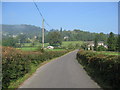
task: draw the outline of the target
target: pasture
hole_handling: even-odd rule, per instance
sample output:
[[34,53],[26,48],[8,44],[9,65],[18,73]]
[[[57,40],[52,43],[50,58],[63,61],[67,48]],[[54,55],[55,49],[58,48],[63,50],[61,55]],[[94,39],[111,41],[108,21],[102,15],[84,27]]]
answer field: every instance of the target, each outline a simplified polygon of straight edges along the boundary
[[118,52],[105,51],[98,51],[95,53],[99,54],[112,55],[120,55],[120,53]]
[[[42,48],[42,44],[40,43],[35,43],[35,45],[33,47],[31,43],[25,43],[24,42],[23,47],[19,48],[16,49],[20,49],[24,51],[35,51],[39,49],[41,46]],[[63,41],[61,47],[65,47],[66,48],[70,45],[75,46],[77,43],[79,46],[84,43],[82,42],[84,41]],[[46,51],[62,51],[66,49],[52,49],[50,50],[46,49]],[[49,43],[44,43],[45,48],[47,48],[48,45],[49,47]]]

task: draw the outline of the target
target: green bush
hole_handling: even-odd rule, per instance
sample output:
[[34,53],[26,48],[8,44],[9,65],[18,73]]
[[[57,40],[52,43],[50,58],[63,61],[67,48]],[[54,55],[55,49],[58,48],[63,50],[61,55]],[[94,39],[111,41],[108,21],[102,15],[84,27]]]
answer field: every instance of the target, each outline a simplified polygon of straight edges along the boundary
[[9,47],[3,47],[2,50],[2,71],[3,75],[2,82],[2,88],[8,88],[10,83],[13,82],[14,82],[21,77],[22,77],[29,72],[30,72],[31,68],[32,63],[33,64],[37,66],[38,65],[42,62],[46,60],[52,59],[53,58],[58,57],[68,52],[69,51],[57,51],[43,52],[45,53],[41,52],[28,52],[22,51]]
[[103,46],[102,45],[98,47],[97,50],[98,51],[106,51],[107,49]]
[[3,48],[2,59],[2,75],[3,73],[2,84],[3,88],[5,88],[9,86],[10,82],[15,80],[19,78],[19,77],[23,77],[22,76],[30,71],[30,59],[29,61],[28,56],[25,55],[24,56],[22,52],[18,52],[18,51],[12,48],[8,48],[10,47],[6,48]]
[[[117,89],[119,90],[120,88],[120,84],[119,86],[120,82],[120,56],[113,55],[109,55],[97,54],[93,52],[89,51],[85,51],[81,50],[77,53],[77,58],[78,62],[80,62],[84,67],[93,77],[98,78],[104,83],[110,87],[115,89],[117,90]],[[103,86],[103,88],[106,88],[106,86]]]

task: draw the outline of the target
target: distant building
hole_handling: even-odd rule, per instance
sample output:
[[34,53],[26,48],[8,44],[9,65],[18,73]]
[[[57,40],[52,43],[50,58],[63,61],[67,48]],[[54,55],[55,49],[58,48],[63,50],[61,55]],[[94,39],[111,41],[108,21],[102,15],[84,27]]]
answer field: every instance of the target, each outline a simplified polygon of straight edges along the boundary
[[65,35],[64,40],[67,41],[69,37],[67,35],[66,37]]
[[54,47],[52,46],[48,46],[47,49],[54,49]]
[[16,35],[12,35],[13,38],[16,38],[18,36]]
[[102,46],[100,45],[104,46],[104,42],[103,41],[99,41],[101,42],[98,42],[98,46]]
[[34,36],[35,40],[37,37],[38,36]]
[[[88,46],[88,50],[93,50],[94,46],[94,41],[86,41],[86,42]],[[103,41],[99,41],[98,44],[98,46],[105,46],[103,47],[107,48],[107,44],[106,46]]]
[[88,50],[93,50],[94,46],[94,41],[88,41],[86,42],[88,46]]

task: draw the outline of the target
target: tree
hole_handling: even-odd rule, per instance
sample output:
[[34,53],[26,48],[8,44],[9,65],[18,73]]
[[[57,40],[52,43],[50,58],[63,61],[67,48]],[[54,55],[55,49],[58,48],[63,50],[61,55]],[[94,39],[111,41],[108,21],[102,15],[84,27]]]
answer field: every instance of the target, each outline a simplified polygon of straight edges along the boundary
[[120,52],[120,33],[117,38],[116,50]]
[[62,33],[62,26],[60,29],[60,33]]
[[78,43],[76,43],[75,46],[75,48],[80,48],[80,44]]
[[94,50],[96,51],[97,50],[98,42],[98,37],[96,35],[94,42]]
[[48,38],[47,36],[49,44],[53,46],[57,46],[62,44],[62,40],[60,32],[56,31],[52,32],[49,32],[48,34]]
[[20,43],[24,43],[27,42],[27,36],[25,34],[21,34],[17,37],[20,41]]
[[19,40],[20,47],[24,45],[24,43],[28,42],[27,39],[27,38],[26,34],[21,34],[17,36],[18,42]]
[[67,49],[75,49],[75,46],[71,43],[70,44],[69,43],[67,47],[69,48]]
[[82,49],[87,50],[88,50],[88,43],[83,43],[81,46]]
[[97,51],[106,51],[106,48],[105,47],[101,45],[101,47],[100,45],[97,49]]
[[61,38],[63,42],[63,33],[62,28],[61,26],[60,30]]
[[113,32],[110,32],[108,39],[107,38],[108,51],[115,51],[116,49],[116,40]]
[[2,44],[3,46],[7,46],[16,47],[17,39],[15,39],[11,37],[7,38],[6,38],[2,40]]

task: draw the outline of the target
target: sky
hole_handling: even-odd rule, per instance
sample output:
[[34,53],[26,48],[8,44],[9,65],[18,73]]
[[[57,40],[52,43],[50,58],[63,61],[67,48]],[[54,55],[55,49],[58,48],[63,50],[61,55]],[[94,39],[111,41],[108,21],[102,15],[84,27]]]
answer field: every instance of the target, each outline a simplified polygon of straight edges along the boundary
[[[79,29],[84,31],[95,32],[99,33],[102,32],[107,34],[108,33],[113,32],[117,34],[118,32],[118,3],[116,2],[36,2],[43,16],[47,22],[51,27],[50,27],[46,24],[45,23],[45,27],[48,31],[49,30],[53,28],[56,29],[60,29],[61,27],[66,30],[70,30]],[[39,14],[33,2],[3,2],[2,5],[2,24],[8,24],[12,25],[19,24],[26,24],[33,25],[41,27],[42,25],[42,18]]]

